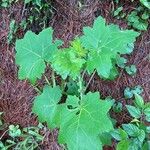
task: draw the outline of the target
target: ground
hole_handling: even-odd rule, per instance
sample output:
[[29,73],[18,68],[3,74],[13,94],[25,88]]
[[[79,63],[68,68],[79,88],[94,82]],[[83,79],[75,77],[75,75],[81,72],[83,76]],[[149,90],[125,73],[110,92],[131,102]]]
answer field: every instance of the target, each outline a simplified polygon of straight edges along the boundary
[[[23,18],[29,17],[31,7],[29,5],[25,8],[23,2],[17,2],[10,7],[5,9],[0,8],[0,112],[4,112],[3,119],[6,123],[11,124],[18,124],[23,127],[28,126],[35,125],[39,124],[38,123],[36,116],[31,113],[32,104],[34,97],[37,93],[33,87],[26,81],[21,81],[17,79],[17,72],[18,68],[15,64],[15,44],[7,44],[7,36],[9,32],[9,25],[11,19],[15,19],[18,24]],[[65,42],[64,47],[68,46],[70,40],[76,36],[82,34],[82,30],[83,26],[91,25],[93,21],[96,17],[100,15],[106,18],[108,23],[114,23],[118,24],[121,28],[128,28],[126,21],[122,20],[118,20],[114,18],[112,14],[112,10],[117,7],[116,3],[110,0],[103,1],[93,0],[86,0],[83,2],[84,6],[80,9],[77,4],[74,0],[54,0],[52,4],[54,9],[52,14],[47,15],[49,16],[48,22],[45,26],[52,26],[54,29],[54,38],[62,39]],[[123,92],[126,87],[132,87],[137,85],[141,85],[144,90],[142,94],[145,100],[148,101],[150,100],[150,63],[147,56],[149,55],[150,51],[150,27],[148,30],[141,33],[137,40],[135,44],[134,52],[129,56],[125,56],[129,60],[128,64],[135,64],[138,70],[135,76],[129,76],[124,70],[120,70],[120,74],[118,78],[114,81],[105,81],[101,79],[96,75],[94,77],[89,87],[90,90],[94,91],[98,91],[101,93],[102,97],[111,96],[117,100],[123,102],[124,106],[126,102],[123,96]],[[61,148],[57,143],[57,130],[54,131],[47,131],[46,137],[44,142],[42,146],[41,145],[42,149],[49,149],[60,150]],[[136,7],[139,3],[135,2],[135,4],[129,1],[123,0],[118,4],[124,6],[125,12],[128,13]],[[128,121],[129,117],[127,113],[123,112],[122,114],[113,114],[113,117],[118,120],[118,124]],[[42,29],[35,23],[33,23],[26,28],[33,30],[32,31],[38,32]],[[14,35],[18,38],[22,37],[27,30],[18,29],[17,33]],[[43,78],[39,83],[40,86],[45,82]],[[49,71],[46,72],[49,74]],[[88,76],[85,78],[89,78]]]

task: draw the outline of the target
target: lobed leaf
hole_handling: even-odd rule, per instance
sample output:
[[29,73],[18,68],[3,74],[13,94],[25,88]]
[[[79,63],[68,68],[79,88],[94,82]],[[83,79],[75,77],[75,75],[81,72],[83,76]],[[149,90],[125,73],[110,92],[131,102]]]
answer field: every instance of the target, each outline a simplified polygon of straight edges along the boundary
[[31,31],[28,31],[25,35],[23,39],[20,39],[16,41],[16,52],[17,50],[16,57],[16,64],[19,65],[19,74],[18,72],[19,79],[29,79],[31,83],[33,83],[34,84],[36,82],[37,78],[41,78],[42,74],[43,73],[44,73],[46,66],[45,61],[48,62],[50,62],[51,61],[53,56],[56,51],[58,46],[63,43],[57,41],[54,43],[53,44],[52,37],[53,32],[52,28],[49,28],[45,29],[37,35]]
[[105,19],[101,18],[103,17],[98,17],[94,22],[94,23],[93,27],[84,27],[83,31],[84,35],[81,37],[81,41],[84,47],[89,50],[89,53],[87,63],[87,69],[89,73],[93,72],[94,69],[96,69],[99,75],[105,78],[109,78],[111,70],[113,67],[113,63],[112,61],[117,58],[118,54],[128,54],[132,52],[133,48],[133,43],[135,40],[135,38],[140,34],[132,30],[120,30],[118,26],[113,24],[109,25],[106,25]]
[[57,127],[57,120],[56,122],[58,115],[58,114],[61,110],[61,105],[58,105],[58,103],[60,100],[62,95],[61,92],[60,87],[58,86],[55,87],[45,86],[43,90],[43,93],[35,98],[34,103],[32,110],[38,117],[38,120],[43,123],[43,122],[47,122],[47,123],[50,128],[54,128]]
[[[98,135],[103,133],[104,132],[109,132],[113,127],[113,126],[110,119],[107,115],[108,112],[111,107],[112,104],[110,102],[106,101],[99,100],[99,95],[96,91],[96,93],[87,93],[89,94],[83,96],[83,99],[81,105],[80,105],[75,109],[68,109],[66,105],[66,109],[67,108],[62,114],[62,118],[66,118],[65,119],[61,121],[60,127],[59,140],[60,143],[64,144],[66,143],[68,147],[68,149],[84,149],[89,150],[93,149],[97,150],[102,149],[102,144],[98,136]],[[70,104],[77,106],[79,100],[77,97],[73,96],[68,96],[66,104],[68,104],[70,100],[71,102]]]

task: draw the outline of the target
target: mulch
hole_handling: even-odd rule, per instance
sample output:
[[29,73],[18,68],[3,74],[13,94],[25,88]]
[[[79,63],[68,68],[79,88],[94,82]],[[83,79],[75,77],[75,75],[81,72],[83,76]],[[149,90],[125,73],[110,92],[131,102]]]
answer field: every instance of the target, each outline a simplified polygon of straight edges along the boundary
[[[12,5],[12,7],[8,9],[0,9],[0,112],[4,112],[3,119],[6,123],[11,124],[18,124],[22,127],[34,125],[39,124],[36,118],[31,112],[32,103],[37,92],[35,90],[27,81],[19,81],[17,78],[17,67],[15,64],[15,51],[14,44],[9,45],[7,42],[7,36],[9,32],[9,25],[11,18],[15,19],[19,23],[22,18],[27,16],[27,11],[24,7],[23,3],[19,2]],[[48,25],[54,27],[54,37],[60,39],[64,40],[64,47],[69,46],[69,41],[73,39],[77,35],[82,35],[82,29],[84,26],[91,25],[93,21],[97,16],[101,15],[106,18],[108,23],[114,23],[118,24],[121,28],[127,28],[127,23],[122,20],[113,19],[112,10],[118,6],[110,0],[103,1],[93,0],[86,0],[82,9],[79,8],[75,0],[53,0],[54,13]],[[146,31],[141,33],[137,40],[135,44],[134,52],[130,55],[124,56],[129,60],[127,64],[135,64],[138,70],[136,75],[130,77],[124,70],[120,70],[120,74],[118,78],[114,81],[105,81],[101,79],[96,75],[94,77],[88,89],[92,91],[98,91],[101,93],[102,97],[111,96],[118,101],[122,102],[125,106],[126,100],[124,99],[123,92],[126,87],[133,87],[137,85],[141,85],[144,90],[143,94],[145,101],[150,101],[150,60],[148,60],[148,55],[150,55],[150,28]],[[46,136],[42,149],[51,149],[58,150],[62,148],[57,144],[57,130],[53,131],[54,132],[47,131],[44,133]],[[120,5],[124,6],[124,11],[128,13],[136,7],[139,3],[132,3],[128,1],[124,1],[122,0]],[[121,124],[121,123],[129,121],[128,113],[124,112],[123,114],[112,114],[115,119]],[[17,33],[16,37],[22,37],[25,31],[19,30]],[[89,77],[87,74],[86,81],[88,81]],[[34,24],[31,27],[33,30]],[[42,84],[44,81],[41,81]]]

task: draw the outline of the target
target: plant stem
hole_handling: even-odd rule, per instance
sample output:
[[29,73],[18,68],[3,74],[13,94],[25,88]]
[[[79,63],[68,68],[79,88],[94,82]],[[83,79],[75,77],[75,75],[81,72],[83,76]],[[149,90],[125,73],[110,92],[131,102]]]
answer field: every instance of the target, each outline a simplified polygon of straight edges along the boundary
[[33,88],[39,93],[41,93],[41,91],[36,85],[32,85]]
[[89,85],[91,82],[96,72],[96,69],[92,74],[84,90],[85,93],[86,91],[89,86]]
[[1,140],[5,134],[10,130],[8,129],[1,135],[0,140]]
[[44,75],[46,81],[48,85],[51,85],[47,77]]
[[78,85],[79,83],[79,88],[80,98],[82,102],[83,94],[82,81],[82,78],[83,77],[79,76],[79,80]]
[[52,78],[51,76],[52,79],[53,87],[57,86],[56,85],[55,77],[55,73],[52,69]]

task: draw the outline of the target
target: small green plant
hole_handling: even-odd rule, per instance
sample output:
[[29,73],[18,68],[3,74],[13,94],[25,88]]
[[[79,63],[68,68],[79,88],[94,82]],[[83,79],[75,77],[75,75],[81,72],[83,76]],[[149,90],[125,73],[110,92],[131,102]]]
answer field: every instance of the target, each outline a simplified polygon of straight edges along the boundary
[[123,108],[121,107],[123,107],[121,102],[115,102],[113,105],[113,111],[117,113],[120,113],[121,112]]
[[[134,10],[130,12],[131,13],[127,15],[123,10],[123,7],[122,6],[117,8],[113,13],[113,16],[117,18],[118,19],[123,19],[127,20],[129,28],[130,27],[132,27],[137,30],[142,31],[147,30],[148,26],[148,20],[150,16],[149,14],[150,4],[147,0],[140,0],[140,1],[142,5],[138,7]],[[131,1],[133,2],[135,0]],[[145,5],[146,7],[146,8],[144,7]]]
[[128,24],[129,26],[133,26],[135,29],[140,30],[147,30],[148,26],[149,12],[142,7],[140,7],[136,10],[131,12],[127,17]]
[[141,94],[143,92],[143,88],[139,85],[136,86],[132,88],[128,88],[130,87],[125,88],[124,93],[124,95],[126,99],[130,99],[133,98],[134,94],[134,93]]
[[135,93],[134,96],[135,96],[134,105],[136,106],[126,105],[126,107],[129,113],[133,118],[133,120],[128,124],[122,124],[122,128],[119,128],[111,132],[112,137],[118,141],[120,141],[119,142],[116,148],[118,150],[149,150],[150,148],[150,126],[146,123],[149,122],[150,122],[150,103],[144,103],[144,102],[143,98],[139,95]]
[[[42,92],[35,98],[32,111],[37,115],[40,122],[47,122],[48,127],[52,129],[59,128],[58,142],[62,144],[67,144],[68,149],[84,149],[88,150],[100,148],[101,150],[104,142],[100,140],[100,136],[104,133],[108,132],[113,129],[113,125],[109,116],[108,113],[114,101],[106,100],[102,100],[98,92],[87,92],[88,87],[92,80],[95,73],[96,73],[101,77],[105,79],[114,79],[117,74],[117,70],[116,65],[118,57],[122,54],[130,54],[133,49],[133,43],[139,34],[132,30],[120,30],[119,26],[112,24],[107,26],[105,21],[102,17],[98,17],[94,22],[93,27],[83,27],[83,36],[78,37],[72,42],[68,48],[57,49],[62,45],[63,42],[59,40],[53,40],[53,32],[52,28],[45,29],[37,35],[29,30],[22,39],[16,41],[16,63],[19,67],[18,75],[19,79],[28,79],[35,86],[37,79],[40,79],[44,73],[46,68],[51,66],[52,70],[51,81],[46,80],[48,84],[44,87]],[[55,79],[56,74],[61,76],[63,85],[57,85]],[[84,79],[85,73],[87,73],[91,76],[87,84],[85,84]],[[64,93],[66,97],[65,103],[61,101]],[[75,91],[71,92],[73,88]],[[70,86],[70,80],[72,83]]]
[[135,75],[137,71],[137,69],[135,65],[130,65],[132,66],[126,66],[125,68],[126,72],[130,75]]
[[[38,127],[29,127],[21,129],[19,126],[20,125],[10,125],[8,128],[0,138],[0,149],[3,150],[16,149],[14,150],[20,149],[18,150],[22,149],[26,150],[27,149],[33,150],[37,148],[38,147],[40,142],[43,142],[41,141],[45,138],[41,135],[40,134],[40,130],[44,127],[39,124]],[[9,137],[7,139],[3,140],[3,136],[8,133]]]

